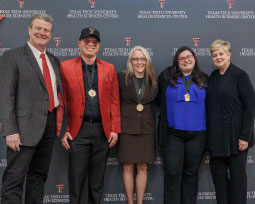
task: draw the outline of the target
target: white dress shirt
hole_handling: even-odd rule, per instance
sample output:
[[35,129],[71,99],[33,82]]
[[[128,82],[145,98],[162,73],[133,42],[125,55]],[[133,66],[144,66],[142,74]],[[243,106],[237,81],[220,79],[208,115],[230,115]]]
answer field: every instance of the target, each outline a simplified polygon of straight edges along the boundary
[[54,70],[50,61],[46,53],[46,48],[43,53],[38,50],[32,45],[31,45],[29,41],[27,43],[31,49],[34,55],[41,70],[42,74],[43,74],[42,58],[40,56],[41,54],[45,54],[46,61],[49,69],[50,75],[52,86],[54,98],[55,107],[57,107],[59,104],[59,100],[57,94],[57,85],[56,76]]

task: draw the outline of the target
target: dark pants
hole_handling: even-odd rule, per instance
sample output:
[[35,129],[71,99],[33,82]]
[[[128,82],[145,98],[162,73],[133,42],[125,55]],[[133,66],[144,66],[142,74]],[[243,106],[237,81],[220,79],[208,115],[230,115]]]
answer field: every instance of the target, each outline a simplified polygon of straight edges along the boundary
[[38,145],[31,147],[24,146],[20,146],[20,152],[15,152],[11,149],[7,147],[7,166],[4,172],[2,180],[2,197],[1,204],[22,204],[23,185],[26,175],[25,198],[25,204],[43,204],[44,189],[44,185],[46,181],[51,159],[52,151],[54,143],[56,136],[56,112],[54,111],[48,114],[47,122],[46,126],[45,131]]
[[198,185],[198,171],[203,155],[205,149],[206,133],[203,131],[199,132],[179,131],[175,131],[171,130],[169,134],[169,138],[168,145],[162,148],[162,159],[163,157],[165,175],[164,176],[164,204],[195,204],[197,199]]
[[232,155],[229,157],[211,157],[210,162],[210,168],[213,180],[215,187],[216,194],[217,204],[247,204],[247,183],[246,166],[247,156],[248,150]]
[[70,204],[100,204],[101,197],[103,189],[104,174],[109,151],[108,142],[105,136],[102,124],[101,122],[97,123],[83,122],[80,130],[77,136],[74,140],[70,142],[69,159],[69,182],[70,200]]

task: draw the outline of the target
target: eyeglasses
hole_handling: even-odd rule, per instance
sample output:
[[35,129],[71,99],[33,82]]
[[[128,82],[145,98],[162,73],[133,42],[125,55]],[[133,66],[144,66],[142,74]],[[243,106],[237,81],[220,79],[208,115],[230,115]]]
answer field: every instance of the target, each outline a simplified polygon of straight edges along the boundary
[[137,63],[140,61],[142,63],[144,63],[148,60],[145,58],[131,58],[131,61]]
[[178,60],[181,61],[185,61],[186,59],[190,61],[190,60],[194,58],[194,56],[192,55],[188,55],[185,57],[178,57]]
[[86,44],[90,44],[90,43],[94,45],[96,45],[100,42],[98,40],[84,39],[84,43]]

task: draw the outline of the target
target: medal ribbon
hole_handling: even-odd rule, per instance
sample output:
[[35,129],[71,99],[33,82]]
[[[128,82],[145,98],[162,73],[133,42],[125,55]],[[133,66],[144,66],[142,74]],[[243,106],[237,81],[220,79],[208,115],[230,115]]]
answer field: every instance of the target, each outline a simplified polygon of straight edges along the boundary
[[92,69],[92,73],[91,74],[87,73],[89,72],[87,64],[85,62],[85,66],[86,70],[85,68],[86,76],[88,81],[89,89],[93,89],[92,88],[94,77],[95,70],[94,69],[94,63]]
[[135,75],[135,73],[132,78],[133,78],[133,80],[135,87],[138,98],[138,102],[140,105],[143,98],[145,89],[145,80],[143,77],[142,85],[140,89],[139,88],[138,81]]
[[192,76],[190,76],[189,81],[188,79],[188,83],[185,77],[183,76],[182,75],[182,80],[184,84],[186,91],[186,93],[190,93],[189,92],[192,82]]

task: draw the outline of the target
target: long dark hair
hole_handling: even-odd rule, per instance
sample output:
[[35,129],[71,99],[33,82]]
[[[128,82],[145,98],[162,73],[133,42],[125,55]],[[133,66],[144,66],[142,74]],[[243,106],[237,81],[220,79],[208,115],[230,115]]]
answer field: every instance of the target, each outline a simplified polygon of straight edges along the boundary
[[183,74],[181,70],[178,65],[178,58],[180,54],[182,52],[187,50],[191,52],[194,57],[195,60],[195,64],[193,70],[191,74],[193,82],[195,82],[200,89],[204,88],[206,84],[208,77],[200,68],[195,54],[192,49],[186,46],[181,46],[177,51],[174,57],[172,67],[170,71],[170,84],[172,87],[176,87],[177,82],[178,78],[183,76]]

